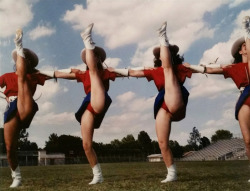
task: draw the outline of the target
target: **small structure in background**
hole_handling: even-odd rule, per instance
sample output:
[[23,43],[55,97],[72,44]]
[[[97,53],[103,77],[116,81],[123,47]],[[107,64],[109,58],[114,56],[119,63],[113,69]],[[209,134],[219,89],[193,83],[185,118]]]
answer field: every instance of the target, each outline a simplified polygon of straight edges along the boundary
[[8,164],[7,155],[5,154],[0,154],[0,167],[4,167],[9,165]]
[[163,160],[163,158],[161,154],[152,154],[148,156],[147,157],[149,162],[162,162]]
[[65,164],[65,154],[61,153],[59,153],[47,154],[45,150],[40,150],[42,151],[38,151],[38,165],[42,166],[45,165],[45,166],[48,165],[61,165]]
[[[64,165],[65,163],[65,154],[61,153],[59,153],[47,154],[45,150],[42,150],[38,151],[20,151],[18,152],[19,164],[21,166],[34,166],[41,165],[39,166],[54,165]],[[7,158],[6,154],[0,154],[0,167],[3,167],[8,166]]]
[[245,147],[244,140],[240,138],[234,138],[230,139],[220,140],[200,150],[196,151],[192,151],[184,154],[182,158],[179,160],[184,161],[202,161],[223,160],[247,160],[246,151]]

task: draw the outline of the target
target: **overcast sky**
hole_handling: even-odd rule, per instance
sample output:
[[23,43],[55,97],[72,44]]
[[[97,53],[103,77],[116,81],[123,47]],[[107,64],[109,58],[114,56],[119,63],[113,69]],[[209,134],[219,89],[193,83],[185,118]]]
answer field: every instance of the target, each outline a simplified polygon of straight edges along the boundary
[[[164,21],[168,22],[168,35],[171,43],[179,46],[181,55],[184,55],[185,61],[192,64],[209,63],[219,57],[218,63],[228,64],[232,62],[231,47],[235,39],[241,37],[241,20],[246,15],[250,15],[250,5],[248,0],[135,0],[93,0],[89,1],[77,0],[0,0],[0,75],[8,72],[12,72],[14,63],[11,57],[11,52],[14,48],[13,42],[15,31],[18,27],[22,27],[24,32],[23,46],[34,50],[39,57],[38,69],[59,69],[72,67],[81,69],[85,67],[80,58],[80,53],[84,46],[79,33],[90,23],[94,22],[93,38],[97,45],[105,48],[107,55],[105,63],[109,66],[120,68],[140,66],[153,66],[153,56],[152,51],[153,47],[158,46],[158,41],[156,31]],[[222,76],[211,75],[193,74],[192,78],[186,80],[185,85],[190,94],[186,118],[180,122],[172,123],[172,130],[170,139],[178,141],[182,146],[186,144],[193,127],[197,127],[201,135],[210,138],[219,129],[230,130],[236,137],[241,135],[238,123],[234,117],[234,109],[236,101],[239,95],[239,91],[231,79],[226,79]],[[149,82],[145,79],[117,78],[111,85],[109,93],[113,100],[112,104],[100,128],[95,131],[94,141],[108,143],[115,139],[120,139],[129,134],[133,134],[136,139],[139,131],[146,131],[153,140],[157,140],[155,130],[153,114],[153,105],[157,90],[153,82]],[[30,141],[36,142],[39,147],[44,147],[50,134],[81,136],[79,123],[75,120],[74,115],[80,105],[85,94],[81,83],[61,79],[56,83],[52,80],[46,82],[43,87],[39,87],[34,97],[40,108],[28,130]],[[5,99],[0,99],[0,112],[3,113],[6,105]],[[3,125],[3,118],[1,114],[0,121]]]

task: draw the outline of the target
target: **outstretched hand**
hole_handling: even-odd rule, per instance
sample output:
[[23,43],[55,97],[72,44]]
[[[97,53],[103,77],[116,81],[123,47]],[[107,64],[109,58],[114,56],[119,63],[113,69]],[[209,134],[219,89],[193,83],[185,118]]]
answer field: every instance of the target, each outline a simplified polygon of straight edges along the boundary
[[106,69],[110,72],[114,72],[114,68],[110,67],[109,67]]
[[183,63],[184,66],[188,68],[190,68],[190,64],[185,62],[186,63]]
[[72,73],[77,73],[81,71],[78,69],[73,69],[72,67],[71,72]]

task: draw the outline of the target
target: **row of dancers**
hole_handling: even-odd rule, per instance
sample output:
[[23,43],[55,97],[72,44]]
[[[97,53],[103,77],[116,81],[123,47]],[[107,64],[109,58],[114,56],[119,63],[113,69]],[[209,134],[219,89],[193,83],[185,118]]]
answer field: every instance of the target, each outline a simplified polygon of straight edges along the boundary
[[54,78],[60,78],[74,80],[83,84],[86,95],[75,116],[81,127],[82,144],[89,163],[93,172],[93,180],[88,184],[95,184],[103,182],[102,170],[93,147],[93,142],[94,130],[99,128],[112,100],[108,94],[110,80],[114,81],[118,77],[130,76],[133,77],[145,77],[149,81],[153,80],[159,92],[155,100],[154,109],[155,127],[159,145],[167,171],[166,178],[160,182],[163,183],[171,182],[177,180],[177,170],[169,144],[169,139],[172,121],[179,121],[185,118],[189,94],[188,90],[183,85],[187,77],[191,79],[192,73],[223,74],[225,78],[232,78],[236,85],[241,91],[241,96],[237,102],[235,116],[239,123],[245,143],[248,158],[250,161],[250,85],[249,78],[250,70],[250,25],[250,17],[246,16],[243,20],[243,25],[245,36],[240,38],[233,44],[231,53],[235,60],[233,64],[227,65],[191,65],[188,63],[184,63],[184,58],[178,54],[179,50],[179,46],[170,44],[167,35],[167,22],[163,23],[157,32],[160,46],[153,49],[154,61],[154,67],[139,67],[128,69],[103,68],[103,63],[106,58],[106,54],[103,48],[96,46],[92,38],[92,34],[93,24],[90,24],[81,34],[85,48],[81,53],[81,59],[87,66],[85,71],[71,68],[54,71],[44,71],[35,69],[39,60],[36,54],[31,50],[23,47],[23,31],[18,28],[14,41],[16,47],[12,54],[16,67],[16,71],[0,76],[0,84],[1,88],[7,87],[4,92],[8,104],[4,116],[4,135],[7,153],[7,157],[10,168],[13,181],[10,187],[17,187],[21,185],[21,174],[17,159],[18,137],[21,129],[29,127],[32,120],[38,110],[38,106],[33,98],[37,85],[44,85],[45,81]]

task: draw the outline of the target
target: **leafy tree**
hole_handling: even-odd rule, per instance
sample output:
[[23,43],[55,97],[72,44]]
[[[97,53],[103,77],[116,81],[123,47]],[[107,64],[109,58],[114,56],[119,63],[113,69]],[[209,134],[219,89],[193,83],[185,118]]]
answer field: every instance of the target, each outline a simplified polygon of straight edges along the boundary
[[49,140],[45,142],[45,149],[48,153],[51,152],[59,152],[59,140],[58,140],[59,138],[57,134],[54,133],[49,136]]
[[138,155],[136,154],[141,153],[140,147],[138,141],[137,142],[132,134],[130,134],[126,136],[127,137],[122,138],[121,143],[122,143],[120,147],[120,153],[124,155]]
[[132,143],[136,142],[135,141],[135,139],[133,135],[131,134],[128,135],[121,140],[123,144]]
[[28,139],[29,133],[25,130],[27,129],[21,129],[19,136],[18,145],[18,149],[21,151],[37,151],[38,149],[38,147],[36,143],[34,142],[30,142]]
[[37,151],[38,149],[38,147],[36,143],[35,142],[31,142],[26,138],[20,141],[19,142],[19,150],[22,151]]
[[182,147],[181,147],[177,141],[170,140],[169,143],[169,145],[170,147],[174,158],[181,158],[183,154],[183,152],[184,152]]
[[66,155],[78,155],[83,153],[82,141],[83,140],[79,137],[68,135],[62,135],[58,137],[58,151],[64,153]]
[[200,144],[201,148],[204,148],[210,145],[210,141],[207,137],[203,136],[201,139],[201,146]]
[[138,135],[138,141],[140,145],[141,149],[144,153],[148,155],[148,154],[152,153],[152,145],[151,143],[152,141],[149,136],[145,131],[141,131]]
[[122,143],[117,139],[113,139],[115,140],[111,141],[111,145],[115,148],[119,148]]
[[214,142],[218,142],[216,141],[226,139],[230,139],[234,136],[233,135],[230,131],[226,130],[217,130],[213,136],[212,134],[211,141]]
[[184,146],[183,145],[183,149],[184,153],[191,151],[193,151],[193,146],[192,146],[188,144]]
[[83,153],[82,143],[82,139],[79,137],[67,135],[63,135],[59,136],[56,134],[54,133],[49,136],[49,140],[45,142],[45,150],[49,153],[56,153],[58,152],[63,153],[67,156],[73,156],[82,155]]
[[19,141],[23,141],[28,138],[29,134],[26,130],[27,129],[21,129],[19,136]]
[[153,148],[151,149],[153,149],[152,152],[152,153],[156,154],[157,153],[161,153],[158,142],[156,141],[152,141],[151,144]]
[[192,146],[193,150],[198,150],[199,148],[200,143],[201,145],[201,135],[196,127],[193,127],[192,132],[190,134],[188,142],[189,145]]

